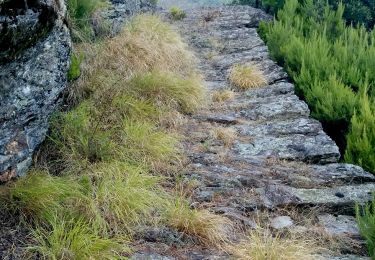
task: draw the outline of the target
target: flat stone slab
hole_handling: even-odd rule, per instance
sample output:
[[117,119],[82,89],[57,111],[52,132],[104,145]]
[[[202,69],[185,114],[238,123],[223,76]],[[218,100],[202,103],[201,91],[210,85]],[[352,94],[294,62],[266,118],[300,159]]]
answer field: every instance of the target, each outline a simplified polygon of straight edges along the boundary
[[244,118],[251,120],[261,120],[284,119],[302,117],[308,117],[310,113],[308,106],[295,95],[281,95],[277,96],[264,98],[257,98],[246,100],[235,100],[231,102],[229,109],[232,110],[237,111],[238,115]]
[[335,164],[321,165],[313,165],[309,166],[312,170],[312,176],[323,181],[327,183],[334,182],[339,180],[348,184],[359,184],[369,182],[375,182],[375,176],[372,174],[365,171],[360,167],[355,165],[340,163],[333,163]]
[[371,201],[373,192],[375,191],[375,186],[374,182],[369,184],[347,186],[342,186],[330,188],[314,189],[300,189],[286,186],[276,185],[271,185],[265,188],[257,189],[258,194],[263,197],[264,204],[269,207],[273,207],[287,205],[292,205],[301,206],[305,205],[316,206],[324,206],[336,208],[344,211],[346,210],[354,212],[354,207],[356,203],[365,203]]
[[319,216],[318,217],[319,223],[323,226],[325,231],[329,234],[333,236],[348,236],[360,238],[360,233],[355,217],[342,215],[335,216],[331,214],[324,214]]
[[330,138],[321,131],[318,135],[312,136],[308,136],[301,134],[288,135],[279,137],[269,136],[259,136],[255,137],[248,143],[237,142],[234,146],[233,150],[245,159],[249,157],[257,156],[268,157],[274,157],[282,159],[291,160],[303,161],[311,163],[318,163],[322,164],[329,163],[333,163],[338,161],[340,157],[339,151]]
[[[300,117],[291,119],[281,120],[263,121],[259,123],[257,122],[252,123],[244,125],[239,125],[235,127],[241,135],[257,137],[255,136],[273,136],[277,137],[281,136],[298,134],[307,135],[313,135],[324,134],[321,124],[317,121],[311,118]],[[331,145],[335,145],[333,141]]]
[[242,95],[240,95],[244,98],[249,98],[247,99],[254,98],[264,98],[288,94],[293,94],[294,92],[294,85],[288,82],[280,82],[273,84],[266,87],[262,87],[251,89],[247,91]]

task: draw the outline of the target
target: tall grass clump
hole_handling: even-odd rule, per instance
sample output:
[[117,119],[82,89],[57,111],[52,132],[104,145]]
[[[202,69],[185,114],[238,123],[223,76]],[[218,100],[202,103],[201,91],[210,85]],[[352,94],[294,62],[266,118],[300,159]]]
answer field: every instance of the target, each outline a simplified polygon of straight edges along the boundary
[[88,173],[95,181],[93,188],[94,200],[96,203],[97,207],[101,209],[101,214],[108,224],[109,232],[128,236],[133,234],[133,230],[135,226],[151,222],[160,210],[164,208],[168,197],[166,193],[160,186],[161,178],[147,174],[146,170],[138,166],[133,166],[126,163],[118,162],[100,164],[92,168]]
[[289,74],[295,82],[297,93],[306,100],[312,111],[312,115],[321,121],[326,131],[338,144],[347,161],[359,164],[371,172],[375,172],[373,157],[373,149],[369,148],[375,137],[373,127],[375,118],[370,114],[374,107],[375,87],[375,34],[362,27],[347,26],[342,18],[344,11],[344,6],[340,3],[335,11],[328,5],[321,9],[324,4],[319,1],[306,0],[301,2],[294,0],[286,0],[283,8],[277,13],[277,19],[270,23],[262,23],[259,29],[267,44],[274,59],[286,68]]
[[194,65],[194,58],[187,46],[182,40],[179,34],[168,24],[162,21],[160,17],[153,15],[146,14],[137,16],[124,28],[122,33],[107,43],[101,51],[100,55],[102,67],[110,69],[122,76],[128,77],[138,73],[150,71],[154,69],[171,72],[184,75],[187,75],[195,70]]
[[375,255],[375,199],[373,199],[373,201],[364,206],[358,205],[356,207],[356,216],[361,235],[365,238],[368,251],[369,255],[373,258]]
[[46,172],[40,171],[29,172],[28,176],[10,184],[7,184],[1,191],[1,197],[2,203],[6,205],[6,208],[15,214],[20,214],[26,218],[31,218],[36,221],[47,219],[49,219],[58,211],[63,211],[71,205],[89,199],[81,191],[80,185],[70,179],[57,177],[50,175]]
[[30,247],[30,250],[37,253],[45,259],[51,259],[55,260],[62,259],[118,259],[120,252],[126,252],[127,248],[121,242],[105,237],[103,237],[82,219],[62,219],[61,216],[55,215],[48,222],[49,227],[40,226],[32,232],[36,245]]
[[79,40],[87,40],[91,39],[94,35],[94,31],[92,25],[92,19],[95,12],[101,8],[105,7],[106,3],[104,0],[67,0],[68,20],[72,31],[74,39]]

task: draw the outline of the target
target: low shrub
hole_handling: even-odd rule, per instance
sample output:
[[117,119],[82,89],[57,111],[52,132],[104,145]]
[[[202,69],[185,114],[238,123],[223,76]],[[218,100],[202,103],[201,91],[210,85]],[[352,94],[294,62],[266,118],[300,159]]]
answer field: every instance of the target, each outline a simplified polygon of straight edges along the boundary
[[371,102],[365,93],[360,100],[360,107],[354,115],[351,120],[351,126],[349,132],[347,136],[347,141],[348,145],[345,154],[345,159],[347,162],[357,164],[363,167],[365,170],[373,172],[375,171],[375,103]]
[[368,171],[375,172],[373,143],[375,139],[375,132],[373,128],[375,121],[373,114],[375,92],[374,88],[375,78],[374,74],[375,47],[374,34],[363,27],[346,26],[342,17],[344,13],[344,8],[342,4],[337,5],[337,10],[332,10],[329,5],[309,0],[302,1],[294,0],[286,0],[284,7],[277,13],[277,19],[270,23],[261,25],[260,31],[264,38],[274,59],[280,64],[284,66],[296,84],[297,94],[307,101],[313,116],[322,122],[324,128],[336,142],[348,162],[359,164]]

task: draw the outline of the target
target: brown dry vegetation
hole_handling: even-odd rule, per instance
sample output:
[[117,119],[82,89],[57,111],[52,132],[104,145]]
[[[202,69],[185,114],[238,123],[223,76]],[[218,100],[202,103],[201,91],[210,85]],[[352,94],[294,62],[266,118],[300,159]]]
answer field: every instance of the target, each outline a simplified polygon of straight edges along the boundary
[[218,102],[220,103],[226,101],[232,100],[234,98],[235,94],[233,91],[229,90],[222,90],[220,91],[214,91],[212,95],[212,99],[214,102]]
[[239,90],[246,90],[251,88],[255,88],[263,86],[267,84],[267,81],[262,71],[261,72],[257,66],[252,64],[247,64],[249,65],[235,65],[230,69],[229,76],[229,80],[233,87]]
[[247,237],[237,245],[229,246],[228,250],[238,259],[249,260],[247,259],[256,260],[287,260],[316,259],[316,255],[313,255],[317,252],[317,248],[313,242],[305,237],[292,234],[284,234],[278,233],[274,234],[269,230],[258,227],[257,229],[250,231]]

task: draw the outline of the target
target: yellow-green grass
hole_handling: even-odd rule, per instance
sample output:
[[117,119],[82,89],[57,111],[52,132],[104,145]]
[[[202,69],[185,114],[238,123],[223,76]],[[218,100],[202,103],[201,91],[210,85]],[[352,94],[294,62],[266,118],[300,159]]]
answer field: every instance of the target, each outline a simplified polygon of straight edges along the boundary
[[290,234],[284,234],[278,233],[274,234],[268,229],[264,229],[259,227],[254,230],[250,231],[248,237],[239,243],[228,247],[228,251],[237,259],[250,260],[297,260],[304,259],[308,260],[316,259],[317,248],[313,242],[301,236],[297,236]]
[[172,73],[156,71],[152,71],[147,73],[141,74],[133,77],[129,83],[130,87],[130,91],[140,98],[152,101],[157,106],[161,107],[166,106],[184,113],[191,113],[195,111],[204,104],[204,100],[205,92],[199,77],[197,76],[189,76],[187,79]]
[[158,214],[164,209],[168,198],[167,193],[161,188],[160,184],[161,178],[150,175],[140,166],[134,166],[121,162],[102,163],[92,168],[88,173],[95,181],[95,184],[93,188],[94,200],[102,215],[108,224],[111,233],[124,236],[132,235],[134,228],[139,225],[152,223],[156,219]]
[[233,87],[239,90],[246,90],[251,88],[255,88],[263,86],[267,84],[267,81],[262,71],[260,71],[258,67],[254,65],[249,64],[247,65],[238,65],[238,64],[233,66],[230,70],[229,75],[229,80]]
[[228,233],[231,231],[232,227],[230,222],[227,218],[211,213],[207,210],[203,210],[191,209],[188,203],[185,199],[181,198],[177,198],[174,203],[170,205],[167,211],[167,217],[168,225],[180,231],[197,238],[203,243],[207,245],[215,246],[219,246],[228,240]]
[[39,225],[31,232],[36,245],[29,246],[29,250],[38,253],[42,259],[50,259],[54,260],[65,259],[120,259],[120,253],[128,252],[127,241],[115,239],[103,236],[84,220],[71,218],[65,219],[58,215],[54,215],[48,222],[48,227],[44,227],[47,225]]
[[[87,167],[89,164],[101,162],[109,162],[115,160],[120,160],[143,165],[147,165],[150,169],[155,170],[165,168],[171,163],[175,164],[179,162],[180,153],[178,146],[178,137],[174,134],[163,131],[150,122],[142,120],[127,120],[126,117],[122,118],[120,110],[115,111],[121,115],[116,117],[114,112],[107,115],[108,110],[103,112],[93,104],[89,102],[84,102],[79,106],[69,112],[61,114],[55,118],[52,125],[54,129],[50,138],[55,144],[68,171],[79,171]],[[110,116],[114,116],[116,120],[110,120]],[[150,108],[141,103],[141,107]],[[124,114],[128,113],[125,109]]]
[[2,204],[5,204],[7,209],[16,214],[20,214],[27,218],[31,218],[36,221],[48,219],[57,211],[63,211],[73,205],[79,204],[84,201],[88,201],[90,199],[81,191],[81,187],[78,182],[75,182],[68,178],[62,178],[50,175],[46,172],[34,171],[29,172],[27,177],[22,178],[1,188],[1,198]]

